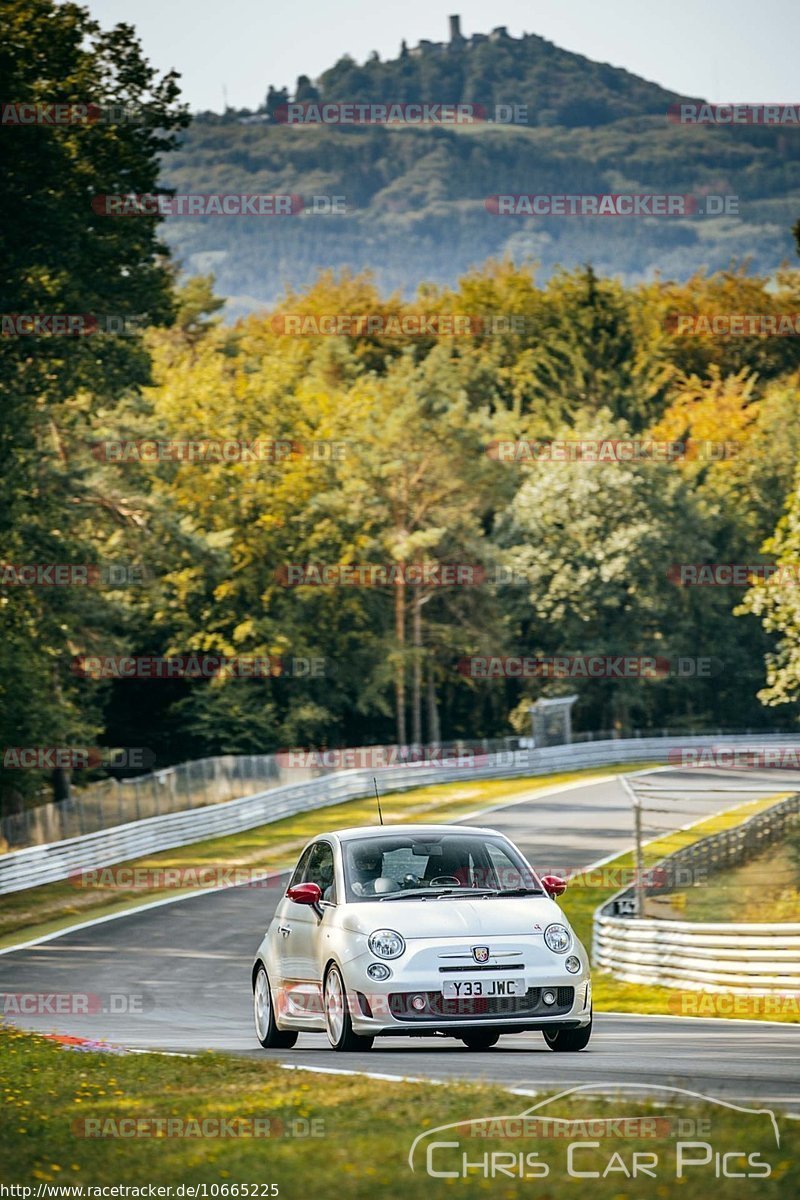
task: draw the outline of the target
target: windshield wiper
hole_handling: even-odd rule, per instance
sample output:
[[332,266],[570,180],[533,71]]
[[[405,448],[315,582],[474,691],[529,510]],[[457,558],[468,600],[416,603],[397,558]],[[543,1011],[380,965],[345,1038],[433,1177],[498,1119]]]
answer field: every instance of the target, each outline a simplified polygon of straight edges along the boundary
[[441,894],[442,889],[420,888],[412,888],[384,894],[378,897],[369,897],[379,899],[381,902],[389,900],[394,900],[406,898],[417,898],[421,897]]
[[460,888],[447,887],[435,888],[421,888],[409,889],[385,894],[379,897],[379,901],[386,901],[407,898],[438,898],[452,896],[483,896],[495,894],[494,889],[477,889],[465,886]]
[[507,889],[492,889],[488,894],[499,896],[543,895],[545,894],[543,890],[535,888],[522,887]]
[[437,898],[462,898],[479,897],[483,898],[497,894],[495,890],[490,888],[477,888],[466,887],[458,889],[454,888],[445,890],[438,893]]

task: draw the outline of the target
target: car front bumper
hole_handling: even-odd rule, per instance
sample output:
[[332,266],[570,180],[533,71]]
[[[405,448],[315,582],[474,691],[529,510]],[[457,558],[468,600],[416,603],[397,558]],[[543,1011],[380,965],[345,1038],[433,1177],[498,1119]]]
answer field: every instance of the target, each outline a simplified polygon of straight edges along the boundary
[[[584,1026],[591,1019],[591,984],[587,955],[575,938],[567,954],[556,955],[545,947],[541,938],[493,940],[489,959],[484,965],[471,961],[471,947],[462,943],[428,943],[421,939],[407,943],[405,954],[384,964],[393,972],[388,980],[376,981],[367,974],[367,967],[378,960],[370,953],[357,955],[345,965],[345,980],[354,1031],[369,1036],[395,1034],[418,1035],[441,1033],[458,1036],[459,1031],[489,1028],[509,1032],[560,1026]],[[481,981],[485,990],[496,991],[492,981],[515,980],[516,995],[443,996],[443,986],[446,981],[466,982]],[[581,970],[575,973],[567,972],[563,962],[571,954],[580,958]]]

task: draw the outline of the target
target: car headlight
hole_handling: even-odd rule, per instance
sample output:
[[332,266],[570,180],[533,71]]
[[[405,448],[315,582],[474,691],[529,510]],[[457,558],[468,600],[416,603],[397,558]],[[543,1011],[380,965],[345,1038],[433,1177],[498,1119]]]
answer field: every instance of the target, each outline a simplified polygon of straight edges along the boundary
[[569,949],[571,942],[571,937],[568,929],[563,924],[551,924],[544,930],[544,940],[549,949],[556,953],[564,953]]
[[574,955],[570,955],[565,961],[565,966],[567,971],[574,974],[579,972],[581,968],[581,963],[579,958]]
[[372,933],[368,939],[368,945],[373,954],[382,959],[393,959],[402,955],[405,949],[405,943],[402,937],[395,931],[388,929],[381,929]]

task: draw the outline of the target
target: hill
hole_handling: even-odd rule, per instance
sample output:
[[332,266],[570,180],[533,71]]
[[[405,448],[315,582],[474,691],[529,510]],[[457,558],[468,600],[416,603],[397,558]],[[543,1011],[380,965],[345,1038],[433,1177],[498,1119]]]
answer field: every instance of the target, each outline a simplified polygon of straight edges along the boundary
[[[563,50],[533,34],[513,39],[502,28],[489,34],[419,45],[388,62],[341,60],[314,82],[301,75],[293,91],[271,87],[261,110],[199,114],[178,148],[164,163],[163,182],[181,192],[277,192],[346,197],[344,214],[302,214],[292,219],[170,217],[165,238],[188,271],[214,271],[232,315],[270,303],[288,287],[302,288],[324,268],[372,269],[381,288],[412,294],[421,281],[449,284],[472,265],[494,256],[539,260],[542,274],[586,262],[629,283],[659,273],[682,280],[704,265],[711,271],[747,256],[758,271],[770,272],[794,254],[790,229],[800,210],[800,131],[788,128],[677,125],[667,119],[668,106],[690,100],[622,70]],[[609,218],[544,216],[499,217],[487,210],[486,199],[496,193],[598,193],[619,192],[736,195],[739,211],[719,216]],[[462,125],[286,124],[286,102],[304,104],[467,104],[487,118]],[[504,117],[514,105],[524,107],[526,124],[495,122],[496,106]]]

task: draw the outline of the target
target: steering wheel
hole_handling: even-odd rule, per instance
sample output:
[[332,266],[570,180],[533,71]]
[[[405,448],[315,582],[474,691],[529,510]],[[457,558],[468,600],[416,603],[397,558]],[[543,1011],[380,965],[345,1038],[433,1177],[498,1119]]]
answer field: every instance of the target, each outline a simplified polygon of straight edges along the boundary
[[452,875],[441,875],[430,880],[430,885],[433,886],[441,884],[454,884],[459,887],[462,886],[461,881],[456,877]]

